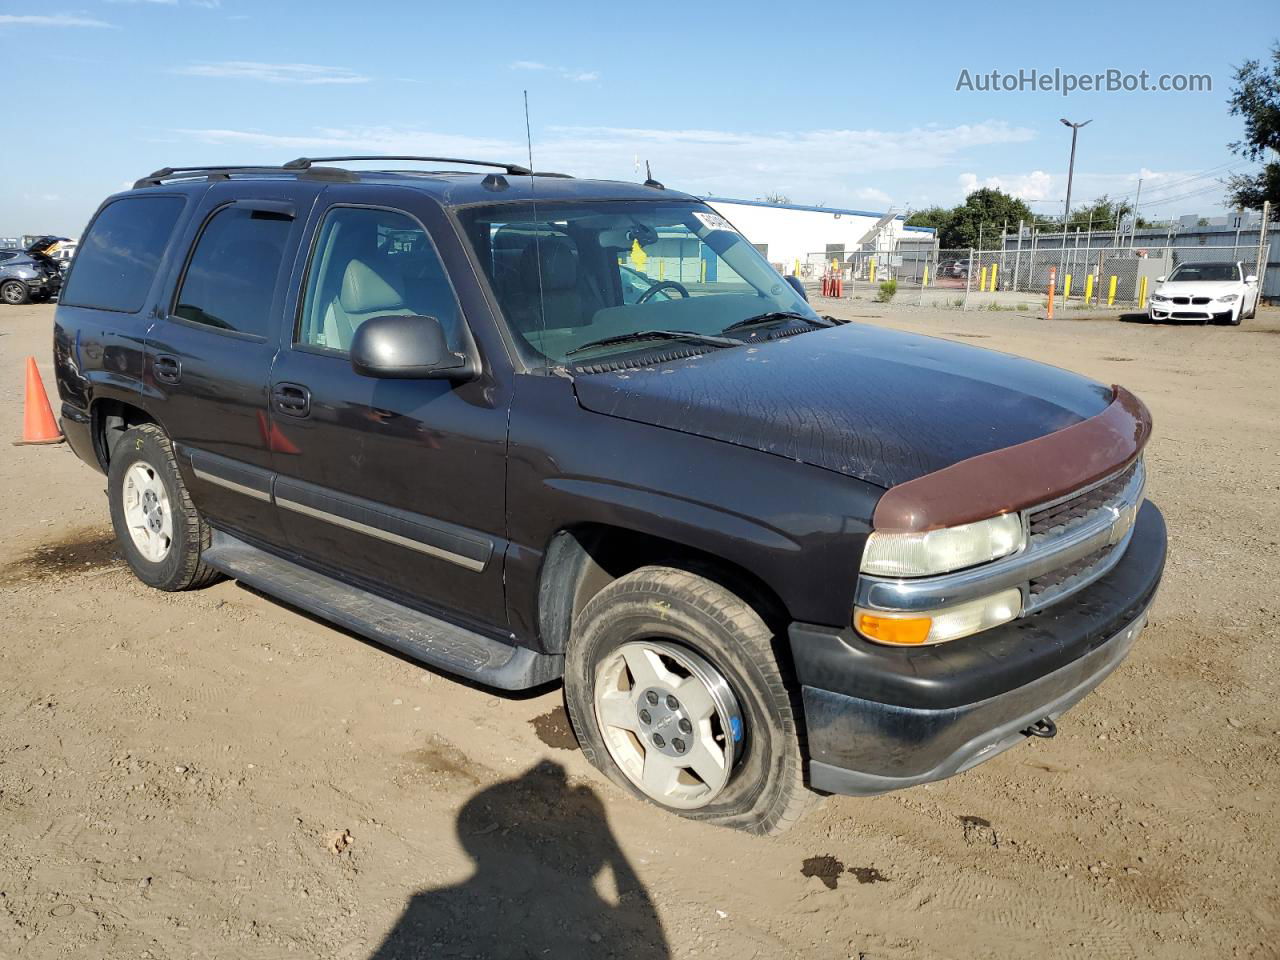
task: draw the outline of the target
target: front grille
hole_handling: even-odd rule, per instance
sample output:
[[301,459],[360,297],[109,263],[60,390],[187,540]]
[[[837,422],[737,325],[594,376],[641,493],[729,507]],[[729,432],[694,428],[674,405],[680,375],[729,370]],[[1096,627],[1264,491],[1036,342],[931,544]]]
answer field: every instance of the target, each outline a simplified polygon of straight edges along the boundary
[[1116,500],[1133,477],[1139,466],[1136,462],[1130,467],[1099,485],[1060,502],[1031,512],[1028,518],[1028,532],[1033,543],[1040,538],[1060,535],[1083,523],[1111,501]]
[[1069,589],[1077,583],[1085,579],[1104,563],[1115,548],[1115,545],[1109,545],[1040,577],[1031,580],[1029,586],[1029,596],[1033,602],[1047,602],[1052,596]]

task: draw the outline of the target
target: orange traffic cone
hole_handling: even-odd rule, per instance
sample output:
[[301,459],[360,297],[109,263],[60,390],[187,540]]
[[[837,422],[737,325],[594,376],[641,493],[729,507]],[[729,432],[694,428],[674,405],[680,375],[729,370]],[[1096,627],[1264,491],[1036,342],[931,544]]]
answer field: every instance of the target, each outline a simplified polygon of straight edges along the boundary
[[15,445],[44,444],[60,443],[65,439],[60,430],[54,416],[34,358],[28,356],[26,365],[25,405],[23,435],[21,441],[15,441]]

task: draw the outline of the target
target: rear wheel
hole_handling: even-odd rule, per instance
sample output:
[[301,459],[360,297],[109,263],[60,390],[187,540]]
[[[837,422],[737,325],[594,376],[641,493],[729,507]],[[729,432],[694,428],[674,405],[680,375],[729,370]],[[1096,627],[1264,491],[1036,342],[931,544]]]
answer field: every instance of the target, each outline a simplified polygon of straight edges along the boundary
[[0,284],[0,300],[9,305],[21,305],[27,303],[30,297],[28,288],[23,282],[16,280],[8,280]]
[[162,429],[154,424],[143,424],[129,429],[113,448],[108,474],[108,492],[112,522],[120,548],[135,575],[147,585],[170,592],[206,586],[221,578],[219,573],[201,562],[201,555],[210,543],[211,531],[194,507],[178,471],[171,443]]
[[801,741],[791,696],[772,646],[773,634],[752,607],[719,584],[688,572],[666,567],[644,567],[611,583],[586,605],[578,619],[566,661],[565,692],[570,716],[586,757],[614,781],[639,796],[680,815],[758,833],[780,833],[801,817],[813,796],[804,785]]

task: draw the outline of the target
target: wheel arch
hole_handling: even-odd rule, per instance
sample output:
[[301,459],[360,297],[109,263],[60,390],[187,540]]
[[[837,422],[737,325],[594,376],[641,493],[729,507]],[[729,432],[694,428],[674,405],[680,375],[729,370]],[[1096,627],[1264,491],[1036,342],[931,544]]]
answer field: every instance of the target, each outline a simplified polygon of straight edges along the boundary
[[90,408],[90,426],[94,452],[103,473],[108,471],[111,457],[116,445],[127,430],[144,423],[159,423],[154,416],[139,405],[114,397],[94,398]]
[[567,650],[576,618],[586,604],[607,585],[637,569],[651,565],[667,566],[700,575],[726,588],[747,603],[776,634],[785,638],[785,626],[792,620],[783,601],[765,581],[737,563],[695,547],[648,533],[602,523],[588,523],[559,530],[553,535],[545,551],[538,584],[538,631],[546,651],[559,654]]

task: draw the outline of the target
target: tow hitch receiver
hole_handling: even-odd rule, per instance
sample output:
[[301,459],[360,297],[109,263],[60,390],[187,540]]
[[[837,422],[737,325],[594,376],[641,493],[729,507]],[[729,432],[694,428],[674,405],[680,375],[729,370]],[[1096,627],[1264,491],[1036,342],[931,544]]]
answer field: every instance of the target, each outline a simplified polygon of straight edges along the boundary
[[1055,737],[1057,733],[1057,728],[1055,723],[1052,719],[1045,717],[1037,721],[1025,730],[1021,731],[1025,736],[1043,738],[1047,739]]

